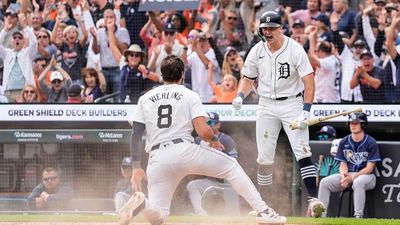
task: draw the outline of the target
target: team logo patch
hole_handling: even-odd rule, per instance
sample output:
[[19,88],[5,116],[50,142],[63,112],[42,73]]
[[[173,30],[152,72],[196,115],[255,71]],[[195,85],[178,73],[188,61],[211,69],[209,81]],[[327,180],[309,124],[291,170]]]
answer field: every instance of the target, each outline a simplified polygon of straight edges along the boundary
[[343,150],[345,158],[350,162],[355,165],[359,165],[366,161],[367,161],[368,153],[369,152],[353,152],[353,150],[348,149],[344,149],[346,150]]
[[290,75],[290,66],[287,62],[283,63],[277,62],[281,65],[280,66],[278,70],[279,77],[278,80],[282,78],[285,79],[287,79]]

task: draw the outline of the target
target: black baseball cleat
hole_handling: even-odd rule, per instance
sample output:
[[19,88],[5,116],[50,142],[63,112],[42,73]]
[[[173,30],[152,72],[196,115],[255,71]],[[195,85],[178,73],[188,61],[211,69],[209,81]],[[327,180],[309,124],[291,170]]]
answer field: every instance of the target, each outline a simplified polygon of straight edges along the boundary
[[134,217],[140,213],[145,207],[145,196],[144,194],[140,192],[135,192],[131,197],[125,205],[120,209],[119,214],[120,224],[122,225],[129,224],[130,218]]
[[282,216],[279,216],[279,214],[275,212],[272,208],[268,208],[268,209],[258,213],[256,219],[256,223],[259,224],[283,224],[287,222],[287,221],[286,217]]

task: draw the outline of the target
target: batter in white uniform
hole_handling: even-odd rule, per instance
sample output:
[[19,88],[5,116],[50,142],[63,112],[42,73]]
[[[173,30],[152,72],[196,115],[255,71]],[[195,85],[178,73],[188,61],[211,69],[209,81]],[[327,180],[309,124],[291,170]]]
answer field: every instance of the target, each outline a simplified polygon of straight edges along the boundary
[[[258,212],[256,219],[257,223],[286,223],[286,218],[279,215],[264,202],[253,184],[235,159],[216,149],[223,148],[223,145],[219,142],[212,129],[206,122],[207,115],[204,109],[199,96],[194,92],[182,86],[184,70],[184,65],[181,59],[173,55],[165,58],[161,64],[161,71],[165,85],[156,88],[148,92],[139,99],[137,108],[133,114],[133,127],[131,147],[134,168],[132,178],[133,187],[136,192],[120,212],[120,220],[122,224],[127,224],[130,217],[134,216],[141,212],[146,219],[153,225],[162,224],[170,212],[170,206],[173,195],[178,184],[184,177],[190,174],[202,175],[225,179],[232,185],[236,192],[243,196],[254,210]],[[140,167],[140,157],[138,148],[144,129],[146,130],[146,145],[145,149],[149,154],[149,159],[147,167],[148,193],[148,200],[140,190],[140,184],[145,175],[144,171]],[[192,130],[195,129],[200,138],[210,143],[212,147],[203,147],[193,143]]]
[[[244,97],[249,94],[255,79],[259,81],[257,90],[260,96],[259,104],[257,110],[256,130],[258,154],[257,161],[259,165],[257,180],[261,191],[266,192],[272,183],[272,169],[278,136],[282,126],[287,134],[294,154],[300,168],[301,175],[308,192],[311,201],[317,201],[316,169],[311,160],[311,152],[309,144],[309,132],[305,122],[310,116],[310,110],[314,95],[314,86],[313,71],[307,55],[302,46],[292,39],[283,35],[280,16],[275,11],[267,11],[260,17],[259,35],[262,40],[253,47],[249,53],[241,72],[244,78],[240,85],[238,95],[233,101],[233,107],[240,110]],[[299,129],[291,130],[288,125],[294,120],[298,121]],[[324,210],[322,204],[312,204],[321,207],[317,210]],[[302,96],[304,90],[304,104]]]

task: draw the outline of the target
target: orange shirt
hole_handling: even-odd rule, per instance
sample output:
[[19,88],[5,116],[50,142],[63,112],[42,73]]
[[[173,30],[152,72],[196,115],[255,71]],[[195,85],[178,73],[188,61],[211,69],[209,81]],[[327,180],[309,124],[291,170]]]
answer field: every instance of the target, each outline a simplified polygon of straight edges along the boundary
[[233,99],[237,97],[238,90],[236,89],[235,91],[231,92],[223,91],[222,86],[220,85],[215,85],[212,87],[217,103],[232,103]]

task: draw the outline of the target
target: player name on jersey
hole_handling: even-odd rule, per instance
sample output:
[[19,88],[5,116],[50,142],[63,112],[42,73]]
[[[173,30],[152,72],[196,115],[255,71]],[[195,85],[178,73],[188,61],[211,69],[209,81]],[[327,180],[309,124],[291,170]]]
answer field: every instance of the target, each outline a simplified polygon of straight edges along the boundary
[[177,92],[165,92],[163,93],[158,93],[149,97],[149,101],[150,100],[153,102],[160,101],[158,100],[170,99],[174,99],[178,101],[182,98],[183,95],[181,93]]

